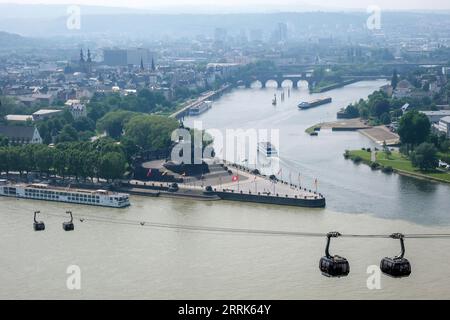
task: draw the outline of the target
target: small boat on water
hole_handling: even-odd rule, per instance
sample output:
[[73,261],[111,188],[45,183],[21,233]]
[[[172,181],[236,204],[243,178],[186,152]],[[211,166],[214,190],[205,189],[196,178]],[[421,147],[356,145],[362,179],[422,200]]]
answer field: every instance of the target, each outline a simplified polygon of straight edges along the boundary
[[325,104],[333,102],[331,97],[326,97],[328,98],[317,99],[312,101],[306,102],[302,102],[298,104],[298,108],[301,109],[307,109]]
[[14,197],[19,198],[51,201],[100,206],[119,208],[130,206],[129,195],[124,193],[118,193],[105,190],[97,190],[75,189],[60,187],[50,186],[46,184],[39,183],[29,184],[20,184],[9,183],[5,180],[0,180],[0,196]]
[[265,155],[267,157],[274,157],[278,156],[278,152],[276,148],[269,142],[262,142],[258,143],[258,151]]

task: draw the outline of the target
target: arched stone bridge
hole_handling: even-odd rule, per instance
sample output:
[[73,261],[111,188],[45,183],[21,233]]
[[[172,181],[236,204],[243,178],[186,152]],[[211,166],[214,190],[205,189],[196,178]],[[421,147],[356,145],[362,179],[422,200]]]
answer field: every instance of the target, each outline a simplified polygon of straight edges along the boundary
[[248,77],[243,79],[239,79],[236,83],[237,86],[244,86],[249,88],[253,82],[260,81],[262,88],[266,87],[268,81],[274,81],[277,83],[277,87],[281,88],[284,82],[289,80],[292,84],[292,88],[298,88],[298,84],[300,81],[304,81],[308,82],[308,86],[309,88],[313,87],[318,80],[310,73],[305,72],[300,74],[260,74]]

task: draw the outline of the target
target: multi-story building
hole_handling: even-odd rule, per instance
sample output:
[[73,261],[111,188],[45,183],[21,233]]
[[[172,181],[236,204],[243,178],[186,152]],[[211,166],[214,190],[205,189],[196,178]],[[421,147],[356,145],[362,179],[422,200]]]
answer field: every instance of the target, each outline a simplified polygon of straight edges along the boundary
[[446,137],[449,138],[450,138],[450,116],[446,116],[446,117],[441,118],[438,125],[438,130],[443,133],[445,133]]
[[104,60],[104,64],[112,66],[120,66],[133,65],[137,66],[141,64],[148,66],[152,63],[152,58],[154,62],[154,54],[145,48],[138,48],[134,49],[103,49]]

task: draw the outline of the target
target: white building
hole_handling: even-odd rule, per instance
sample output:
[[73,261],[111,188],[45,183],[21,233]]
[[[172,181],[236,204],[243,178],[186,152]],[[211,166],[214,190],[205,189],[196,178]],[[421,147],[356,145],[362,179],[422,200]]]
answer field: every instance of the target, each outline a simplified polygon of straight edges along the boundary
[[79,103],[74,103],[68,107],[71,114],[74,119],[77,119],[81,117],[86,117],[87,115],[86,105]]
[[63,111],[59,109],[40,109],[32,114],[33,118],[35,121],[47,119],[56,115],[60,114]]
[[7,121],[14,122],[22,122],[33,121],[33,117],[30,115],[6,115],[5,118]]
[[397,86],[393,93],[393,97],[396,98],[402,98],[409,97],[411,94],[413,87],[407,80],[401,80],[397,85]]
[[442,118],[449,116],[450,116],[450,110],[439,110],[437,111],[420,111],[420,113],[425,114],[428,118],[431,124],[438,124]]
[[438,129],[441,132],[445,133],[447,138],[450,138],[450,116],[446,116],[446,117],[441,118],[439,122]]

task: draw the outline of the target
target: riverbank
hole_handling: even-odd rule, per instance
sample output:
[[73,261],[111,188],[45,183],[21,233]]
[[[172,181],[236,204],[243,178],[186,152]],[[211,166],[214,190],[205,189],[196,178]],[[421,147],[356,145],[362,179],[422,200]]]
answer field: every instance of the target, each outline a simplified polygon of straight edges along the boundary
[[311,91],[310,89],[311,93],[321,93],[335,89],[343,87],[347,85],[355,83],[362,80],[356,79],[349,79],[351,80],[346,80],[341,82],[330,84],[325,85],[323,86],[319,86],[321,85],[314,87]]
[[188,115],[191,108],[195,106],[198,106],[199,104],[208,100],[211,100],[216,98],[226,91],[231,88],[231,85],[223,85],[221,88],[214,91],[210,91],[202,93],[198,98],[192,100],[192,99],[189,100],[184,104],[179,107],[178,110],[169,115],[170,118],[174,118],[179,119],[184,117]]
[[309,134],[315,131],[318,131],[322,129],[330,129],[333,131],[357,131],[364,135],[374,142],[380,145],[384,144],[384,142],[389,146],[395,146],[399,144],[400,140],[399,136],[395,133],[390,131],[387,127],[383,125],[374,127],[369,125],[360,118],[356,118],[352,119],[343,119],[331,122],[327,122],[316,124],[310,127],[309,127],[304,131]]
[[[347,152],[343,155],[356,163],[362,162],[374,169],[379,169],[387,173],[394,172],[403,175],[411,177],[445,183],[450,183],[450,173],[438,170],[431,172],[424,172],[414,167],[409,159],[397,151],[392,151],[390,155],[388,155],[382,151],[352,150]],[[375,152],[375,157],[371,154]]]
[[355,131],[357,130],[371,128],[371,127],[372,126],[368,125],[359,118],[356,118],[352,119],[344,119],[336,121],[328,122],[324,122],[316,124],[310,127],[305,130],[306,133],[310,133],[316,129],[330,129],[333,131]]

